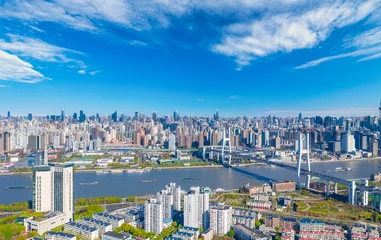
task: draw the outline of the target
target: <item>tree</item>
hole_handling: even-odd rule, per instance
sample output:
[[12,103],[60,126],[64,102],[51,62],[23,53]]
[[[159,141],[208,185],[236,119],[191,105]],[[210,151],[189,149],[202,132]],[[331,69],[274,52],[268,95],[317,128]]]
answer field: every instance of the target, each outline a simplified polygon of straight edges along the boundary
[[255,223],[255,227],[257,228],[261,225],[261,221],[260,220],[256,220]]
[[276,226],[275,229],[277,233],[280,231],[280,227],[278,226]]
[[235,234],[234,230],[230,230],[227,235],[232,238],[236,235]]

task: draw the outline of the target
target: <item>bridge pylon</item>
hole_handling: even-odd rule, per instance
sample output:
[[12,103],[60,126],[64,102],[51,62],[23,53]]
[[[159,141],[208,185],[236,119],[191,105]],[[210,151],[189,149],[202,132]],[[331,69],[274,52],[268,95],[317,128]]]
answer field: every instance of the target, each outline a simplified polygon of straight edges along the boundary
[[[299,134],[298,145],[298,158],[297,177],[297,187],[300,188],[301,188],[301,182],[300,178],[301,168],[302,158],[305,153],[306,157],[307,169],[309,171],[311,171],[310,159],[309,152],[309,133],[306,133],[304,139],[302,134],[303,133]],[[310,176],[309,174],[307,175],[306,188],[308,189],[310,185]],[[306,145],[304,149],[304,147],[304,140],[305,138]]]
[[229,166],[231,163],[231,154],[230,156],[231,151],[230,130],[230,128],[228,128],[228,136],[226,136],[226,132],[224,127],[223,129],[223,137],[222,154],[221,152],[222,159],[222,163],[226,162],[225,161],[225,149],[227,142],[228,144],[229,150],[228,161]]

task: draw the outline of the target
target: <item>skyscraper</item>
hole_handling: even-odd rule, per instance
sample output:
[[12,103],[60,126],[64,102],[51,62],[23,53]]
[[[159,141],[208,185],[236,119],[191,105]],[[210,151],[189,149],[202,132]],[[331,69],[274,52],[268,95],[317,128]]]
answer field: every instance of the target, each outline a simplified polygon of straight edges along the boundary
[[349,132],[345,134],[342,139],[342,152],[346,153],[350,152],[354,152],[356,150],[355,145],[355,140],[353,135]]
[[163,204],[163,220],[164,218],[168,219],[172,219],[174,211],[173,200],[173,196],[167,189],[163,190],[158,193],[157,194],[157,200]]
[[179,121],[179,117],[180,119],[178,111],[176,109],[173,114],[173,117],[174,121]]
[[7,113],[7,117],[9,118],[11,116],[11,112],[9,110]]
[[74,205],[73,182],[73,168],[72,164],[53,163],[55,164],[41,165],[33,167],[33,194],[32,207],[34,211],[39,212],[56,211],[65,213],[68,221],[73,220]]
[[184,226],[198,228],[202,227],[205,229],[209,229],[209,189],[204,188],[200,189],[200,187],[191,187],[190,191],[184,197]]
[[73,121],[77,121],[78,117],[77,113],[74,113],[73,116]]
[[137,112],[135,112],[134,119],[136,121],[138,121],[139,117],[139,113]]
[[157,234],[161,233],[163,229],[163,203],[157,200],[159,199],[156,198],[151,198],[145,202],[144,217],[144,229],[148,232],[153,232]]
[[28,120],[31,121],[32,121],[33,117],[32,113],[29,113],[28,116]]
[[61,117],[60,115],[61,121],[64,121],[65,117],[65,111],[63,110],[61,110]]
[[180,211],[181,209],[181,187],[175,183],[171,183],[168,185],[166,185],[166,190],[170,192],[173,196],[173,209],[176,211]]
[[79,121],[80,122],[84,122],[86,120],[86,116],[83,111],[84,110],[80,110]]
[[156,111],[153,111],[152,116],[152,118],[155,122],[157,119],[157,115]]
[[115,111],[111,116],[112,121],[117,122],[118,122],[117,111]]
[[176,150],[176,138],[174,134],[172,132],[169,136],[168,143],[168,149],[171,150]]
[[232,206],[222,204],[218,204],[216,205],[211,205],[210,210],[210,227],[213,231],[215,236],[222,236],[228,233],[232,225]]
[[4,151],[4,134],[2,133],[0,133],[0,153],[3,153]]

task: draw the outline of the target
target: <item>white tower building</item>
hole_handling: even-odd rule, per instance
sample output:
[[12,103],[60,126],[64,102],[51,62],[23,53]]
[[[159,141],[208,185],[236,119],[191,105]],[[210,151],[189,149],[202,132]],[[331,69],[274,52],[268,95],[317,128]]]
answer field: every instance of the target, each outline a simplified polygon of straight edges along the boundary
[[65,213],[70,221],[73,219],[74,206],[73,181],[73,166],[69,164],[56,163],[47,165],[37,166],[33,167],[33,194],[32,207],[34,211],[38,212],[57,211]]
[[210,229],[212,229],[215,236],[222,236],[228,233],[232,225],[232,207],[227,205],[222,204],[218,204],[216,205],[212,205],[210,208]]
[[173,209],[176,211],[180,211],[181,209],[181,187],[175,183],[170,183],[170,184],[166,186],[166,190],[170,192],[173,196]]
[[205,229],[209,229],[209,189],[202,188],[198,187],[191,187],[190,192],[184,196],[184,226],[198,228],[202,227]]
[[144,217],[144,229],[148,232],[153,232],[157,234],[161,233],[163,229],[163,203],[159,201],[155,198],[150,198],[152,199],[147,200],[145,204]]

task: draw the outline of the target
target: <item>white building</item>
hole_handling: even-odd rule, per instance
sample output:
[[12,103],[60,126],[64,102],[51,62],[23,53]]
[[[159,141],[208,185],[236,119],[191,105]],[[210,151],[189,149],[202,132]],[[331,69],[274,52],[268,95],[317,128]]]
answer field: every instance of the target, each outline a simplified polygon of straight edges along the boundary
[[35,231],[40,235],[44,234],[45,232],[49,231],[54,228],[58,227],[68,222],[68,218],[67,214],[59,212],[50,212],[46,214],[45,214],[43,218],[36,218],[32,217],[24,219],[24,225],[27,232]]
[[162,202],[163,206],[163,218],[165,218],[172,219],[173,215],[174,208],[173,203],[173,195],[167,190],[162,190],[161,192],[157,193],[157,198],[159,202]]
[[198,228],[202,227],[205,229],[209,229],[209,194],[210,190],[205,188],[200,189],[200,187],[191,187],[189,193],[184,196],[184,226]]
[[35,166],[33,169],[33,192],[32,209],[36,212],[51,212],[45,216],[44,221],[32,218],[25,219],[24,224],[27,231],[37,230],[40,235],[47,231],[71,221],[72,221],[74,208],[73,183],[73,168],[71,164],[66,164],[56,163],[54,164]]
[[37,166],[33,168],[33,196],[32,207],[34,211],[38,212],[57,211],[65,213],[69,216],[70,221],[73,217],[74,200],[73,191],[73,168],[71,164],[54,163],[47,165]]
[[176,150],[176,142],[175,144],[176,140],[175,136],[172,132],[169,136],[168,145],[168,149],[171,150]]
[[175,183],[169,183],[169,185],[166,185],[166,190],[170,192],[173,196],[173,209],[176,211],[180,211],[181,209],[181,187]]
[[64,225],[64,230],[65,232],[69,232],[75,235],[77,235],[79,234],[86,238],[90,240],[94,240],[94,239],[98,238],[99,234],[99,230],[93,227],[89,227],[89,226],[74,222],[69,222]]
[[354,134],[353,136],[350,132],[346,134],[345,134],[342,139],[342,152],[349,153],[347,152],[352,152],[356,151],[355,147],[355,143]]
[[72,234],[69,234],[61,232],[47,232],[47,233],[45,237],[46,240],[76,240],[76,236]]
[[112,231],[112,226],[110,223],[104,222],[100,220],[91,218],[84,218],[77,221],[75,222],[91,227],[96,228],[98,231],[99,237],[101,237],[103,233],[110,231]]
[[93,219],[101,220],[101,221],[109,223],[112,225],[112,229],[114,229],[121,226],[125,221],[124,218],[119,217],[111,215],[104,213],[98,212],[100,213],[94,213],[92,216]]
[[144,229],[148,232],[153,232],[157,234],[161,233],[163,229],[163,215],[164,217],[163,210],[163,203],[159,201],[155,198],[150,198],[152,199],[147,200],[145,204],[144,221]]
[[227,205],[221,204],[217,204],[219,205],[211,205],[210,210],[210,227],[213,231],[215,236],[222,236],[228,233],[232,225],[232,207]]

